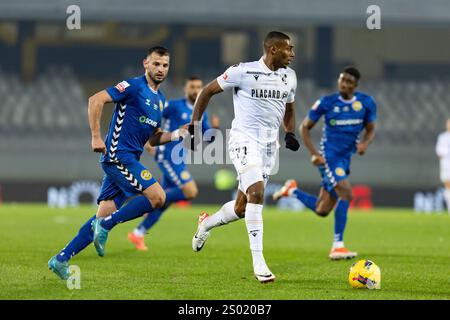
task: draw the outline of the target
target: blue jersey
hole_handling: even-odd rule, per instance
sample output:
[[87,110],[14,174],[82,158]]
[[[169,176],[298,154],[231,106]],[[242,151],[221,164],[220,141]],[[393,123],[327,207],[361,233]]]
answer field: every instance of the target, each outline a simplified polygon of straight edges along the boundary
[[[182,99],[174,100],[169,100],[166,104],[162,116],[163,117],[162,124],[163,131],[173,131],[190,123],[192,116],[193,106],[186,97]],[[163,159],[168,160],[177,164],[184,163],[185,153],[183,146],[183,142],[173,141],[159,147],[158,145],[155,157],[158,162],[162,161]],[[202,132],[205,133],[210,127],[207,113],[205,112],[202,119]],[[175,149],[178,145],[179,148]]]
[[145,76],[128,79],[119,83],[115,86],[107,88],[106,90],[116,104],[114,112],[111,121],[108,133],[105,140],[107,151],[106,155],[102,155],[100,162],[126,162],[126,160],[139,160],[145,144],[154,133],[156,129],[160,127],[165,102],[165,98],[160,90],[156,91],[150,88]]
[[315,103],[309,112],[308,116],[312,121],[317,122],[324,115],[324,123],[323,134],[321,143],[322,149],[322,153],[330,154],[334,157],[348,157],[356,151],[356,147],[359,135],[364,129],[366,124],[371,123],[376,121],[376,105],[374,99],[370,96],[360,92],[356,92],[351,100],[345,100],[337,93],[323,97]]

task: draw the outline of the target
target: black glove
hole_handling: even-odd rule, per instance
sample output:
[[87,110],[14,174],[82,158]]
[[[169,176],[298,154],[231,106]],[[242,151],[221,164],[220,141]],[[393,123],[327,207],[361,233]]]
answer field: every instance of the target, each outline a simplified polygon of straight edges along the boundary
[[195,138],[195,125],[193,124],[189,124],[188,127],[188,131],[190,135],[190,144],[189,146],[192,151],[196,151],[198,142],[197,140],[200,140]]
[[296,151],[299,149],[300,145],[294,133],[290,132],[287,132],[285,136],[286,148],[290,149],[291,150]]

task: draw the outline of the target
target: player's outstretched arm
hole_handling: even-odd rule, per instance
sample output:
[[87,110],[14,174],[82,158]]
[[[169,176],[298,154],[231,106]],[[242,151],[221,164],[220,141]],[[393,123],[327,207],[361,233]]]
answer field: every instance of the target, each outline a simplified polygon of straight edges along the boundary
[[300,126],[299,130],[302,137],[303,142],[306,148],[307,148],[311,155],[311,162],[316,166],[323,165],[325,162],[324,158],[322,157],[315,147],[312,141],[310,130],[314,127],[316,123],[307,117],[306,117]]
[[101,118],[104,104],[108,103],[113,101],[111,97],[106,90],[101,90],[103,91],[98,92],[89,98],[88,105],[88,115],[91,132],[92,139],[91,144],[92,151],[97,152],[106,153],[106,146],[102,138],[101,139],[100,122]]
[[191,124],[194,124],[194,122],[199,121],[202,117],[203,114],[206,109],[210,99],[212,96],[223,91],[216,79],[209,83],[202,89],[197,98],[194,105],[194,108],[191,121]]
[[156,153],[156,148],[150,145],[149,141],[148,140],[144,146],[144,148],[150,155],[154,156]]
[[286,107],[284,116],[283,120],[284,128],[286,133],[285,137],[286,147],[287,148],[291,150],[296,151],[299,149],[300,145],[295,135],[295,103],[293,102],[291,103],[286,103]]
[[172,141],[179,141],[183,139],[185,137],[189,135],[189,133],[187,129],[183,127],[175,130],[171,132],[167,132],[163,131],[159,128],[155,130],[154,134],[149,138],[148,142],[150,147],[166,144]]
[[199,122],[212,96],[219,93],[223,91],[218,82],[217,78],[209,83],[202,89],[197,98],[194,105],[194,108],[190,124],[188,125],[188,129],[190,136],[191,141],[190,148],[195,151],[196,147],[196,144],[200,142],[200,139],[197,137],[195,137],[195,133],[199,131],[195,129],[195,125]]
[[357,147],[357,151],[359,155],[364,155],[369,145],[373,140],[375,136],[375,122],[373,122],[365,125],[365,132],[363,137],[361,141],[358,143]]

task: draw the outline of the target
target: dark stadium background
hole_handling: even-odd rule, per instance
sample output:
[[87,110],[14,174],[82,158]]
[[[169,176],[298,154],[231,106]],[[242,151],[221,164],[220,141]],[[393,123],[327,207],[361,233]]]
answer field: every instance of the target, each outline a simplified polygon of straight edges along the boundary
[[[450,1],[361,1],[357,0],[325,1],[288,0],[284,1],[188,1],[176,0],[154,1],[98,1],[16,0],[0,2],[0,199],[5,202],[46,202],[49,187],[68,188],[75,181],[100,182],[102,175],[97,155],[90,151],[90,136],[87,119],[87,99],[93,93],[142,72],[141,61],[148,47],[158,44],[166,46],[172,51],[172,64],[168,79],[161,87],[168,99],[181,98],[184,78],[196,74],[208,82],[223,72],[228,66],[241,61],[256,60],[261,56],[261,40],[267,32],[274,29],[287,32],[294,40],[296,56],[293,65],[299,79],[297,93],[297,124],[316,99],[335,90],[336,79],[343,66],[354,63],[363,74],[360,89],[374,96],[378,104],[378,126],[375,140],[364,157],[353,156],[351,180],[353,184],[371,187],[373,205],[413,207],[416,192],[434,192],[440,188],[439,165],[434,149],[437,136],[444,128],[446,119],[450,117]],[[293,153],[281,147],[279,173],[271,179],[271,183],[281,183],[288,178],[296,178],[307,190],[317,191],[320,177],[310,163],[307,150]],[[217,191],[214,185],[214,174],[221,168],[233,169],[231,165],[197,165],[189,167],[200,187],[200,193],[195,203],[220,203],[231,196],[231,191]],[[233,111],[231,94],[226,93],[213,98],[208,112],[220,116],[223,129],[230,127]],[[366,25],[368,6],[377,4],[381,10],[381,30],[369,30]],[[66,8],[77,4],[81,10],[81,29],[68,30]],[[106,132],[113,104],[105,108],[102,129]],[[144,155],[144,162],[157,177],[159,172],[151,157]],[[317,128],[314,134],[317,142],[322,131]],[[82,195],[81,201],[90,201],[89,197]]]

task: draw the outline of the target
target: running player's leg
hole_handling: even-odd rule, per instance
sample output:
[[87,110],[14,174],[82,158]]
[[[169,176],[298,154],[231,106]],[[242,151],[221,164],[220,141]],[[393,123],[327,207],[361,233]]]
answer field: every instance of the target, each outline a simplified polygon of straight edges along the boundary
[[247,190],[247,203],[245,213],[245,220],[249,238],[250,248],[252,255],[254,274],[261,283],[274,281],[275,277],[273,273],[269,269],[265,261],[263,253],[263,216],[262,216],[264,196],[264,181],[258,181],[250,186]]
[[352,197],[352,190],[351,185],[348,179],[350,163],[350,158],[342,158],[344,159],[339,159],[330,164],[330,171],[332,174],[335,181],[334,191],[339,195],[339,200],[335,208],[334,230],[333,245],[330,254],[330,258],[334,260],[343,259],[349,259],[357,256],[357,253],[346,249],[344,243],[344,236],[347,220],[348,211]]
[[138,236],[142,236],[147,233],[150,228],[158,221],[165,210],[173,203],[178,201],[194,199],[198,193],[198,187],[190,174],[186,169],[185,164],[177,165],[171,164],[168,160],[164,160],[158,163],[163,174],[162,186],[166,194],[166,201],[163,207],[155,211],[151,214],[147,215],[141,223],[135,230],[135,234]]
[[166,201],[163,207],[155,210],[150,214],[147,214],[142,221],[132,232],[128,233],[128,238],[135,246],[137,250],[147,251],[148,247],[146,246],[144,237],[148,232],[159,220],[164,212],[169,208],[171,204],[178,201],[194,199],[198,193],[198,187],[192,179],[180,187],[179,187],[165,176],[163,176],[161,186],[166,193]]
[[240,219],[245,216],[245,208],[247,201],[247,197],[245,193],[238,189],[237,194],[237,198],[224,204],[216,213],[210,216],[204,211],[199,217],[197,230],[192,240],[192,247],[195,252],[197,252],[201,250],[210,234],[210,230],[216,227],[221,226]]
[[[65,280],[68,276],[68,264],[69,260],[80,252],[93,241],[92,223],[95,219],[97,215],[103,217],[109,216],[115,211],[120,208],[125,200],[125,196],[121,191],[106,174],[103,179],[101,190],[97,202],[99,204],[97,214],[92,216],[80,229],[77,235],[55,256],[51,258],[48,264],[49,268],[59,276]],[[114,197],[114,201],[110,199]]]
[[226,203],[214,214],[206,217],[202,222],[199,227],[202,232],[206,232],[216,227],[224,225],[237,220],[245,216],[245,207],[247,203],[247,197],[245,193],[238,189],[237,194],[236,200],[233,200]]
[[[257,158],[257,151],[255,148],[255,144],[250,143],[246,137],[235,135],[230,138],[229,147],[230,156],[233,163],[238,174],[239,184],[237,192],[237,198],[224,204],[216,213],[210,216],[204,211],[199,217],[198,228],[192,240],[192,247],[195,252],[200,251],[209,235],[210,230],[215,227],[221,226],[240,219],[240,218],[244,218],[248,199],[247,192],[248,187],[259,180],[263,182],[262,171],[260,167],[259,172],[256,178],[252,177],[249,184],[249,178],[247,167],[250,167],[248,160],[250,155],[257,159],[257,163],[261,168],[261,157]],[[247,172],[246,174],[247,178],[243,180],[240,172]]]
[[320,188],[319,196],[315,196],[304,191],[297,187],[297,183],[293,180],[288,180],[285,184],[279,191],[275,192],[273,196],[274,200],[276,200],[282,197],[289,196],[293,195],[307,207],[319,216],[326,217],[333,209],[336,203],[338,197],[334,190],[334,185],[331,183],[329,178],[326,174],[324,166],[320,166],[319,170],[322,177],[321,190]]
[[352,192],[351,185],[348,179],[340,180],[335,188],[335,189],[339,197],[339,201],[335,209],[335,217],[334,240],[334,247],[344,247],[343,241],[345,228],[346,226],[348,210],[352,197]]
[[152,185],[148,186],[145,190],[143,190],[141,195],[139,195],[132,199],[123,207],[119,210],[114,213],[110,216],[102,220],[101,225],[104,228],[109,231],[118,224],[135,219],[147,213],[152,214],[153,210],[160,208],[164,205],[165,201],[165,192],[156,180]]
[[[57,255],[57,259],[62,262],[63,261],[68,261],[77,254],[90,244],[93,240],[92,222],[96,219],[96,215],[94,215],[81,227],[77,235],[69,242],[67,246],[63,248],[59,254]],[[106,217],[110,215],[117,210],[116,203],[112,200],[103,200],[105,201],[100,201],[97,212],[97,215],[101,217]]]
[[93,240],[96,249],[99,255],[103,256],[108,233],[115,225],[134,219],[163,206],[165,199],[165,195],[164,191],[151,174],[144,166],[137,161],[133,160],[124,163],[102,163],[103,169],[128,198],[137,195],[137,196],[130,200],[127,204],[111,215],[105,218],[98,216],[93,223],[93,229],[94,233]]
[[[153,211],[152,214],[146,214],[140,224],[134,229],[133,234],[137,237],[142,238],[143,242],[143,237],[152,226],[158,221],[164,210],[168,208],[168,195],[167,191],[171,190],[172,188],[176,188],[176,185],[172,184],[164,175],[161,180],[161,187],[165,190],[166,194],[166,204],[162,207]],[[169,191],[169,198],[171,193]]]
[[[238,158],[244,160],[243,167],[238,164],[239,172],[239,182],[241,190],[245,190],[247,197],[247,203],[245,209],[245,221],[248,233],[250,248],[252,256],[254,274],[258,281],[262,283],[275,281],[275,275],[271,272],[266,263],[263,253],[263,215],[262,215],[264,199],[264,191],[270,175],[274,173],[273,170],[275,168],[277,156],[277,150],[276,143],[271,143],[264,146],[257,146],[247,145],[243,157],[241,153]],[[239,162],[242,166],[242,161]]]
[[318,198],[316,203],[316,207],[314,211],[318,216],[324,217],[328,216],[335,206],[338,199],[329,192],[323,187],[321,187]]

